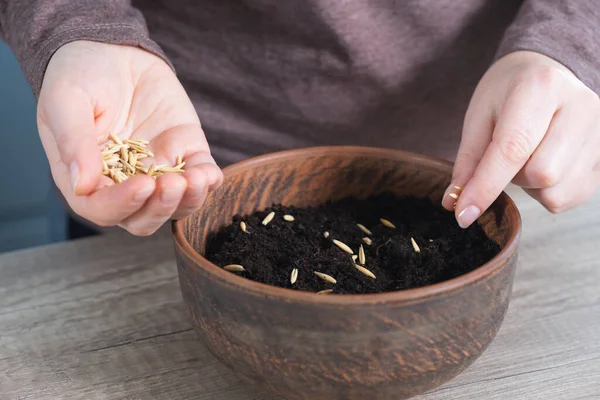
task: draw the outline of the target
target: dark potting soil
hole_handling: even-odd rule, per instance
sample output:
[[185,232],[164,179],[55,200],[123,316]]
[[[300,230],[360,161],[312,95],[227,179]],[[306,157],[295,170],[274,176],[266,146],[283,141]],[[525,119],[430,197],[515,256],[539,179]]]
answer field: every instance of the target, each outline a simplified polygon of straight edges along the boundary
[[[275,205],[269,209],[246,216],[234,216],[232,224],[208,238],[206,257],[220,267],[232,264],[242,265],[246,271],[235,273],[252,280],[276,286],[314,292],[330,289],[339,294],[356,294],[377,293],[409,289],[445,281],[474,270],[492,258],[500,251],[500,247],[488,237],[477,223],[464,230],[458,226],[453,214],[425,199],[396,197],[390,193],[363,200],[350,198],[316,207],[300,208]],[[362,243],[366,257],[365,267],[375,275],[376,280],[364,275],[355,267],[350,254],[345,252],[333,243],[334,238],[350,246],[356,256]],[[337,280],[336,284],[329,283],[314,275],[315,271],[327,274]],[[272,211],[276,211],[273,220],[265,226],[261,221]],[[293,268],[298,269],[297,281],[292,286],[290,279]],[[356,224],[364,224],[373,234],[368,236]],[[380,222],[381,217],[393,223],[395,228],[387,227]],[[412,236],[421,251],[416,252],[411,242]],[[283,215],[293,215],[294,222],[284,220]],[[246,233],[239,227],[242,220],[247,224]],[[363,242],[364,236],[373,240],[370,246]],[[324,237],[324,232],[329,232],[329,238]]]

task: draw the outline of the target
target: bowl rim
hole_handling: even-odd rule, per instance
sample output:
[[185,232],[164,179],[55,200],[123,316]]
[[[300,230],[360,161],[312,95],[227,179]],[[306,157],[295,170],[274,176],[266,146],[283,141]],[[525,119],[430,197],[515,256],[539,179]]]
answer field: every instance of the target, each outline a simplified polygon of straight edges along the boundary
[[[499,200],[504,203],[506,209],[513,209],[514,213],[513,230],[507,243],[495,257],[470,272],[442,282],[405,290],[366,294],[335,294],[321,295],[311,292],[279,287],[254,281],[223,270],[196,251],[185,237],[183,227],[187,218],[171,221],[172,235],[174,242],[193,262],[190,268],[197,268],[224,283],[241,290],[265,297],[276,298],[290,302],[315,303],[335,305],[370,304],[397,302],[414,302],[428,299],[435,296],[446,295],[474,284],[480,280],[496,274],[506,263],[517,250],[521,241],[522,220],[518,207],[506,192],[502,191],[495,203]],[[404,150],[363,146],[317,146],[299,148],[268,153],[248,158],[230,165],[223,169],[224,178],[237,172],[261,164],[267,164],[285,158],[297,158],[338,153],[362,153],[366,155],[387,155],[391,159],[405,159],[420,164],[426,164],[442,169],[452,168],[453,163],[436,157]]]

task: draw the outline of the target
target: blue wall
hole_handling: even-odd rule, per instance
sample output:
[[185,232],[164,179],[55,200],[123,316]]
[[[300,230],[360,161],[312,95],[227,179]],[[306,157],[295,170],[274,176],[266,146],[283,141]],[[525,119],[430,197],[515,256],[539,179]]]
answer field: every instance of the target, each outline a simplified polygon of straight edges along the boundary
[[0,148],[2,152],[0,159],[0,230],[0,252],[45,244],[65,240],[65,214],[55,195],[47,160],[38,136],[36,124],[36,103],[31,91],[14,57],[6,45],[0,41]]

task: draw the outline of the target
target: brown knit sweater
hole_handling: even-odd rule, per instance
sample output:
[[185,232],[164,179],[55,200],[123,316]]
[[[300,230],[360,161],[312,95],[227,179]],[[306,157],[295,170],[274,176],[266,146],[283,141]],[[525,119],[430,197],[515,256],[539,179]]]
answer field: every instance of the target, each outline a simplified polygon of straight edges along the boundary
[[142,0],[132,3],[124,0],[0,0],[0,34],[14,52],[37,97],[47,63],[54,52],[65,43],[80,39],[139,46],[162,57],[172,64],[196,106],[215,157],[221,166],[249,156],[282,149],[325,144],[353,144],[400,148],[452,159],[458,146],[463,118],[470,97],[478,80],[494,60],[506,53],[521,49],[537,51],[554,58],[573,70],[578,77],[596,92],[600,92],[600,42],[594,32],[600,25],[600,7],[597,0],[205,0]]

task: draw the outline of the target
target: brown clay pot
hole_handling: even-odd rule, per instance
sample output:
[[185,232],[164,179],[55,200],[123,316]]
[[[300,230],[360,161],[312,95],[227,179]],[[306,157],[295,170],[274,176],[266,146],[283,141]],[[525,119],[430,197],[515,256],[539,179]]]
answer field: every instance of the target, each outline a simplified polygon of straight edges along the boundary
[[225,180],[220,189],[209,195],[203,208],[188,218],[174,223],[173,230],[182,295],[190,310],[194,326],[212,353],[245,381],[290,400],[302,399],[353,400],[405,399],[432,389],[452,379],[478,358],[494,338],[502,322],[509,303],[521,230],[521,218],[515,205],[504,192],[495,203],[480,219],[488,235],[501,245],[502,251],[496,258],[470,273],[442,283],[405,291],[365,295],[319,295],[257,283],[221,269],[202,257],[207,234],[229,224],[235,214],[248,214],[276,203],[299,206],[315,205],[352,195],[363,197],[389,190],[401,195],[415,195],[440,201],[450,178],[451,164],[440,160],[395,150],[354,147],[323,147],[296,150],[266,155],[235,164],[225,169]]

